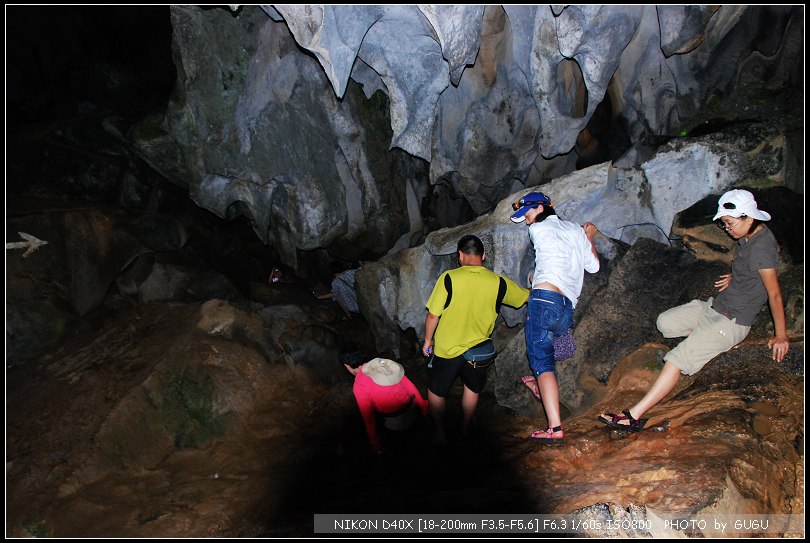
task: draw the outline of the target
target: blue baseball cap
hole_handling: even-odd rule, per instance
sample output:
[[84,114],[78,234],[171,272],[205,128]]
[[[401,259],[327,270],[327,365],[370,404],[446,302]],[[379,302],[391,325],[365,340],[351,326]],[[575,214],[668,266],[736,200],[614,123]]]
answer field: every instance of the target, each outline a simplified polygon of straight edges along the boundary
[[524,222],[525,218],[525,214],[531,209],[535,208],[540,205],[553,207],[551,199],[541,192],[530,192],[516,202],[512,204],[512,208],[517,211],[510,216],[510,220],[516,223]]

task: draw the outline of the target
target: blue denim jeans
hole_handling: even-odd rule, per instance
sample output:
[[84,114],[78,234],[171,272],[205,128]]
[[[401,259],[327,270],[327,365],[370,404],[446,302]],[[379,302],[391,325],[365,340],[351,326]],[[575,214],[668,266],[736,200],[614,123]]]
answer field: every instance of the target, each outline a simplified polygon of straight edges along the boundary
[[527,352],[530,368],[536,377],[545,372],[556,372],[553,341],[555,337],[563,334],[573,325],[573,305],[568,298],[556,292],[542,289],[533,289],[530,294],[528,304],[526,321],[524,330],[526,339]]

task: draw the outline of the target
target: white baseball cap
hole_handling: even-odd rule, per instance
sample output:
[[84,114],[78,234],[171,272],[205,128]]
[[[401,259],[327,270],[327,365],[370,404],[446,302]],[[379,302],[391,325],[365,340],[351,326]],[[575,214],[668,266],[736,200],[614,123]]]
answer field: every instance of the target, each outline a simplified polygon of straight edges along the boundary
[[727,192],[722,195],[718,203],[718,211],[712,220],[715,221],[723,216],[728,216],[736,218],[743,216],[749,217],[763,221],[767,221],[771,219],[770,214],[757,208],[757,203],[752,193],[746,190],[739,189],[735,189]]

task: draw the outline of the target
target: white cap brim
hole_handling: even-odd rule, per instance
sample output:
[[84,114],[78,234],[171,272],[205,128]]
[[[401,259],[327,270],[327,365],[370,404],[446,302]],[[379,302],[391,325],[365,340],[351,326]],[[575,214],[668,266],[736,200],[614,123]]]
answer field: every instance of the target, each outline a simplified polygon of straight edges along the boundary
[[767,221],[771,220],[771,215],[764,211],[756,209],[752,211],[748,211],[740,209],[728,210],[721,207],[720,208],[712,220],[713,222],[724,216],[727,216],[737,218],[743,215],[752,218],[763,221]]

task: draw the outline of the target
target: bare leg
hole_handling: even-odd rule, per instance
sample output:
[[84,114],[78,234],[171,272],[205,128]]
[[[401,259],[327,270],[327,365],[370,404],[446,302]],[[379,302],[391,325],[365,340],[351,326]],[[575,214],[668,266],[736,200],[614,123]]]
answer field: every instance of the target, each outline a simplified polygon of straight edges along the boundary
[[470,424],[476,409],[479,397],[479,394],[472,391],[464,385],[461,402],[463,417],[462,434],[467,435],[470,430]]
[[553,372],[543,372],[537,379],[541,397],[548,421],[549,427],[552,428],[561,425],[561,420],[559,402],[559,393],[558,384],[556,376]]
[[429,412],[432,420],[433,420],[436,432],[432,442],[436,444],[443,444],[447,442],[444,421],[446,406],[446,399],[436,395],[429,390],[428,393]]
[[[660,374],[650,389],[640,401],[630,409],[630,413],[635,419],[639,419],[649,410],[669,394],[675,386],[680,378],[681,370],[676,366],[667,360]],[[604,412],[600,416],[604,418],[609,419]],[[625,424],[624,419],[618,424]],[[629,425],[629,420],[625,423]]]
[[661,373],[645,396],[634,406],[630,410],[631,415],[637,419],[668,395],[676,385],[681,375],[681,370],[676,366],[670,362],[666,361]]

